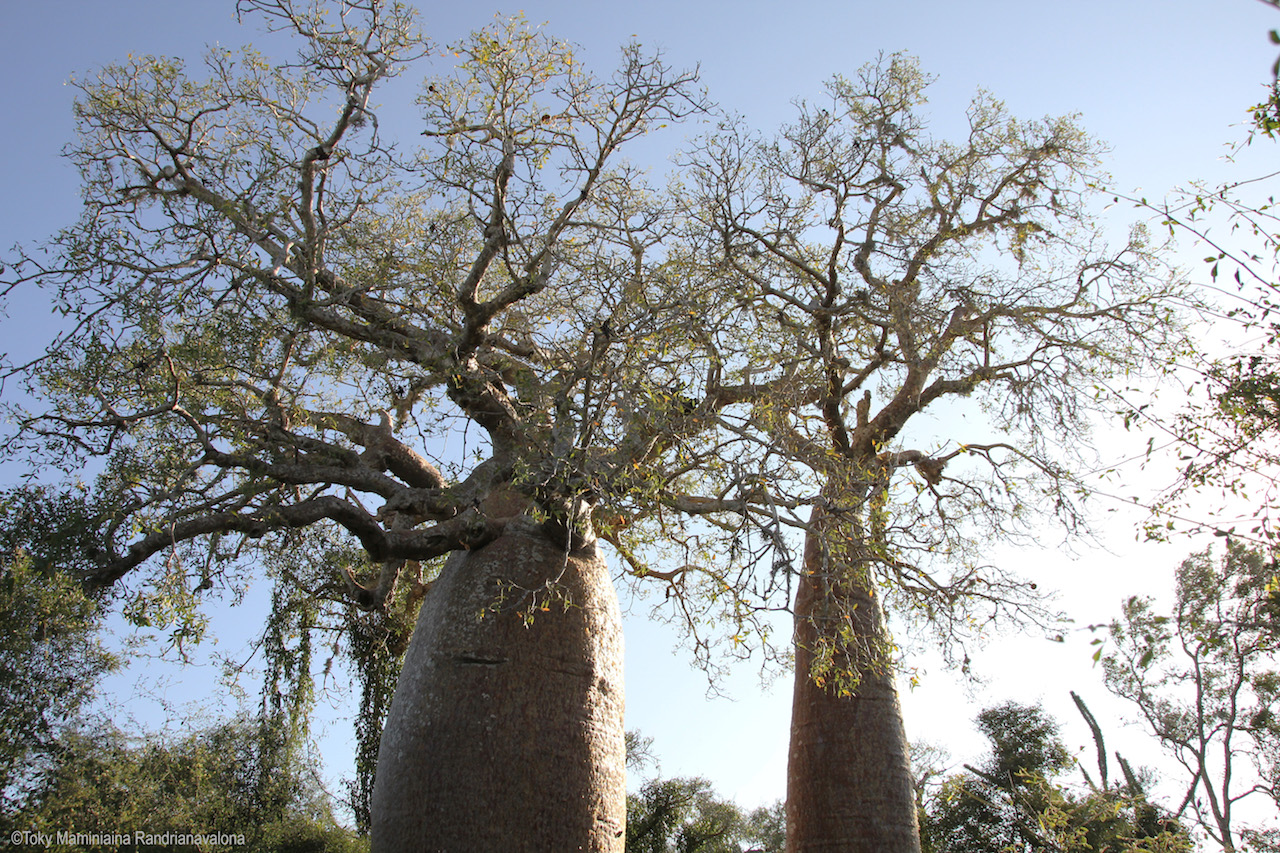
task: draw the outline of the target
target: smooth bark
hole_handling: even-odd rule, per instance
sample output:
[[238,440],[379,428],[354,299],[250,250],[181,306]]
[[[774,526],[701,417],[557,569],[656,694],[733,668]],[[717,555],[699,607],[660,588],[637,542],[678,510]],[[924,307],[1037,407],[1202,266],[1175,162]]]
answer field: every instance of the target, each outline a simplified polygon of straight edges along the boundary
[[[870,582],[832,556],[819,526],[815,524],[805,544],[805,568],[795,600],[795,680],[787,784],[787,852],[840,851],[844,853],[919,853],[920,846],[906,736],[892,668],[879,654],[887,639],[881,609]],[[820,632],[829,640],[837,635],[841,619],[851,631],[837,647],[831,671],[818,682],[814,676],[815,651],[820,646]],[[852,695],[840,696],[838,671],[842,666],[857,679]]]
[[454,553],[426,596],[383,733],[372,802],[372,848],[375,853],[507,853],[511,851],[622,851],[624,845],[625,791],[621,620],[617,600],[603,559],[593,545],[569,554],[530,523],[513,525],[508,533],[478,551]]

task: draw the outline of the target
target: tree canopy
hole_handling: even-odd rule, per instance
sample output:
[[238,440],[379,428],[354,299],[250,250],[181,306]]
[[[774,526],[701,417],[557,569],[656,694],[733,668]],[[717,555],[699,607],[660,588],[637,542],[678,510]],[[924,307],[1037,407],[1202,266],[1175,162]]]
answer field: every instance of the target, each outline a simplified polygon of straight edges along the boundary
[[[85,213],[40,253],[24,253],[11,267],[7,285],[48,287],[69,323],[44,356],[7,370],[38,405],[10,402],[9,452],[75,472],[89,458],[102,460],[95,490],[114,499],[92,579],[110,584],[161,551],[175,554],[164,566],[200,584],[196,563],[214,572],[267,536],[275,548],[296,529],[322,522],[358,541],[379,572],[347,580],[362,603],[375,607],[388,597],[405,564],[491,541],[502,527],[480,509],[480,501],[504,483],[528,495],[567,541],[607,492],[626,493],[672,423],[663,365],[642,342],[681,336],[640,292],[648,279],[657,215],[636,172],[613,161],[624,144],[699,107],[690,78],[629,47],[614,78],[597,81],[576,63],[569,48],[518,21],[498,24],[458,47],[460,71],[428,82],[421,97],[424,148],[403,154],[380,136],[372,92],[429,50],[407,10],[396,4],[347,2],[340,17],[271,1],[240,6],[301,37],[298,61],[274,64],[251,50],[213,49],[200,76],[176,59],[140,57],[103,69],[77,99],[78,141],[69,152],[86,184]],[[422,442],[448,434],[456,444],[434,460]],[[469,437],[459,418],[481,426],[482,435]]]
[[[783,853],[785,841],[785,817],[782,801],[757,808],[748,813],[736,804],[719,796],[706,779],[695,777],[663,778],[642,773],[643,782],[635,793],[628,795],[627,849],[640,853]],[[653,739],[627,732],[627,763],[630,770],[643,771],[653,760],[649,750]]]
[[[912,58],[892,55],[864,67],[855,78],[834,78],[819,102],[798,104],[798,118],[771,138],[735,121],[701,140],[689,155],[681,194],[689,214],[684,250],[705,268],[716,295],[701,307],[708,372],[685,383],[703,390],[701,406],[717,411],[722,463],[701,497],[672,505],[723,517],[736,514],[784,559],[794,557],[776,531],[822,531],[825,539],[859,541],[890,609],[962,635],[975,614],[1042,617],[1032,585],[981,561],[984,542],[1017,538],[1041,512],[1061,517],[1072,530],[1081,523],[1073,466],[1089,456],[1085,435],[1099,406],[1089,384],[1096,378],[1153,367],[1181,341],[1182,311],[1191,301],[1178,278],[1164,268],[1141,228],[1109,247],[1091,208],[1100,147],[1069,118],[1020,122],[990,95],[979,94],[967,112],[967,135],[954,142],[929,135],[923,108],[930,79]],[[726,523],[731,556],[747,546],[741,524]],[[980,404],[981,416],[966,421],[946,417],[966,400]],[[788,597],[792,591],[779,573],[767,596]],[[820,522],[809,517],[814,506],[826,511]]]

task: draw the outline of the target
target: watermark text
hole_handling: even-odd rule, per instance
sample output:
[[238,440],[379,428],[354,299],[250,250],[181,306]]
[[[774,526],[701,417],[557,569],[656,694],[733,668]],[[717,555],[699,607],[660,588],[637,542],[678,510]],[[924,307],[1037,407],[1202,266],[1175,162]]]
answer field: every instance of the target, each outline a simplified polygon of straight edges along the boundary
[[107,846],[125,849],[133,847],[226,846],[242,846],[246,843],[244,833],[227,833],[155,832],[138,830],[130,832],[38,831],[16,830],[10,834],[10,845],[46,849],[55,846]]

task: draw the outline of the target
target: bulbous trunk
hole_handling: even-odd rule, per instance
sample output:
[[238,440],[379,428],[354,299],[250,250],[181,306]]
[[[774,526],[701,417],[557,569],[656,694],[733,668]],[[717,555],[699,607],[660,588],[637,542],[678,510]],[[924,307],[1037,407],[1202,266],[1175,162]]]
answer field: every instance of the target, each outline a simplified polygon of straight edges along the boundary
[[[908,748],[892,667],[881,657],[887,639],[882,612],[869,580],[835,560],[823,540],[822,525],[814,524],[805,547],[805,567],[795,601],[795,681],[788,767],[786,815],[788,853],[919,853],[920,847]],[[833,666],[817,684],[814,677],[815,652],[823,656],[820,634],[829,642],[835,639]],[[852,695],[841,695],[839,670],[844,667],[858,679]],[[839,622],[849,630],[843,639],[838,639]]]
[[508,533],[480,550],[454,553],[425,598],[382,735],[372,802],[372,849],[377,853],[508,853],[512,851],[622,851],[624,843],[625,789],[621,620],[616,597],[603,560],[593,546],[568,555],[533,528]]

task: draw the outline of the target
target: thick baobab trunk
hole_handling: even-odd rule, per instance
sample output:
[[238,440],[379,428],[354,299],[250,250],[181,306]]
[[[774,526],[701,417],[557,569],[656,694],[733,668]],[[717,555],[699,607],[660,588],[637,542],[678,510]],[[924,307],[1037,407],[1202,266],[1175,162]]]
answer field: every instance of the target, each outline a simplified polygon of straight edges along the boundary
[[[795,602],[795,680],[788,772],[786,815],[788,853],[919,853],[920,847],[908,748],[892,667],[886,662],[869,661],[886,642],[883,615],[870,583],[834,560],[822,539],[821,525],[815,524],[805,548],[805,568]],[[858,678],[853,695],[840,696],[839,678],[829,672],[815,683],[813,669],[820,631],[839,643],[833,662],[835,668],[848,667]],[[835,639],[841,622],[851,630],[844,640]]]
[[[375,853],[491,853],[575,851],[621,853],[625,839],[625,774],[621,621],[616,597],[603,560],[593,546],[568,555],[533,528],[507,533],[482,549],[453,554],[425,598],[383,733],[372,800],[372,848]],[[532,622],[525,622],[534,590],[538,591]]]

